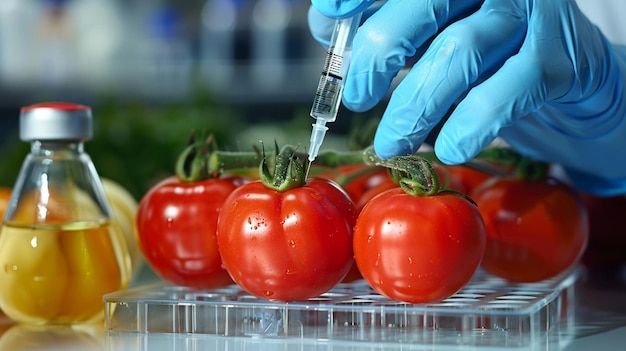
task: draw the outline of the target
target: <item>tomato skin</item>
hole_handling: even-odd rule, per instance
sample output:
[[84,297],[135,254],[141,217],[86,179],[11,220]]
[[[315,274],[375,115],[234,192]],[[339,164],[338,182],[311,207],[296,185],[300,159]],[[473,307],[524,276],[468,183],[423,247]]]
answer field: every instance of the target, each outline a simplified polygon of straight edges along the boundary
[[395,188],[399,188],[399,185],[394,182],[391,178],[387,178],[386,180],[369,189],[363,193],[359,200],[356,204],[357,210],[360,212],[370,200],[378,195],[383,192],[387,190]]
[[351,172],[356,172],[365,170],[369,168],[371,172],[358,177],[347,184],[343,187],[354,203],[358,202],[366,191],[386,181],[391,181],[388,173],[385,168],[380,168],[376,169],[371,166],[364,166],[354,166],[350,168],[344,168],[340,167],[339,170],[342,174],[348,174]]
[[[342,187],[356,206],[358,213],[369,199],[383,190],[397,186],[391,179],[387,169],[382,167],[377,167],[363,164],[355,165],[340,166],[336,168],[331,172],[322,173],[320,176],[342,183],[345,177],[351,177],[352,175],[362,173],[361,175],[355,177],[345,184]],[[342,281],[344,283],[350,283],[362,279],[362,276],[355,262],[353,262],[352,267]]]
[[356,208],[342,189],[332,181],[320,178],[308,178],[306,185],[281,192],[269,189],[260,181],[251,182],[235,190],[226,200],[218,222],[217,239],[224,265],[236,283],[251,294],[261,298],[282,301],[295,301],[315,297],[329,290],[342,280],[350,268],[353,259],[352,244],[352,232],[356,217]]
[[365,164],[360,164],[356,165],[351,165],[339,166],[329,170],[325,170],[316,176],[328,179],[338,183],[354,203],[358,202],[362,195],[370,189],[385,181],[390,181],[390,177],[386,168],[367,165]]
[[[375,196],[387,190],[400,187],[399,185],[393,181],[387,173],[386,177],[381,179],[364,191],[356,202],[357,210],[360,212],[367,203]],[[441,187],[456,189],[456,185],[449,182],[453,179],[451,179],[447,170],[447,168],[439,164],[433,163],[432,165],[438,177]]]
[[588,216],[583,203],[574,190],[565,184],[555,179],[531,182],[512,178],[495,178],[480,186],[472,193],[472,197],[476,202],[485,222],[487,230],[487,247],[482,266],[489,273],[513,282],[536,282],[556,276],[571,267],[580,259],[588,240],[589,235]]
[[450,182],[449,187],[455,190],[462,192],[466,194],[470,194],[483,183],[493,177],[493,175],[464,165],[457,165],[451,166],[445,166],[448,172]]
[[452,295],[468,283],[479,266],[485,249],[486,239],[484,224],[476,206],[458,195],[447,193],[434,196],[415,196],[407,194],[400,188],[395,188],[386,191],[371,199],[360,213],[355,227],[354,238],[355,259],[361,273],[370,286],[378,292],[394,300],[412,303],[426,303],[439,301]]
[[157,274],[163,279],[174,284],[199,289],[209,289],[232,284],[232,280],[223,268],[217,245],[216,232],[218,217],[224,201],[230,193],[245,182],[244,178],[234,176],[193,182],[182,182],[173,176],[159,183],[149,190],[140,201],[136,219],[137,231],[139,243],[146,260]]

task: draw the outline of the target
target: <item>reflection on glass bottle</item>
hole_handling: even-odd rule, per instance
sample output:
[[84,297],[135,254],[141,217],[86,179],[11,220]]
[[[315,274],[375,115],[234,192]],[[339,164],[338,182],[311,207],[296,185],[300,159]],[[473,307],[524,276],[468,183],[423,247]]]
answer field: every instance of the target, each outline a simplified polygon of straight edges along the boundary
[[47,103],[23,107],[20,118],[20,138],[31,143],[31,150],[24,161],[13,191],[0,233],[0,308],[14,321],[36,324],[71,324],[94,321],[103,317],[102,295],[124,288],[128,284],[131,266],[127,248],[120,230],[111,222],[112,212],[99,177],[90,158],[83,148],[83,142],[91,137],[91,110],[86,106],[63,103]]

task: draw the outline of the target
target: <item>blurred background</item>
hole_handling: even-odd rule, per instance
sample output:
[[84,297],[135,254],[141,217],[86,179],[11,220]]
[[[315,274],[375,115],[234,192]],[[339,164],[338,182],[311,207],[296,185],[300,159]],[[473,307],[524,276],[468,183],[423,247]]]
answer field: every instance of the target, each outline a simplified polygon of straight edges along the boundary
[[[222,149],[247,149],[260,141],[299,144],[307,148],[312,120],[308,115],[322,67],[325,51],[310,35],[307,23],[308,0],[0,0],[0,186],[12,186],[29,145],[18,139],[19,110],[22,106],[45,101],[67,101],[86,104],[92,107],[94,115],[94,139],[84,144],[101,176],[111,178],[124,186],[138,199],[154,182],[172,173],[175,159],[185,146],[192,130],[207,130],[215,135]],[[354,115],[342,108],[337,122],[333,124],[323,148],[347,148],[343,134],[348,133]]]

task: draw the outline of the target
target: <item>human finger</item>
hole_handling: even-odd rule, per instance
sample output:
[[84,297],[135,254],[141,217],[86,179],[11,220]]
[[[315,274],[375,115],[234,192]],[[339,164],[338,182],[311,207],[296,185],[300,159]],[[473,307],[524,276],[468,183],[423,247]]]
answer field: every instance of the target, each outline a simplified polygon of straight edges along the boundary
[[449,0],[389,0],[360,27],[354,38],[352,57],[346,80],[343,101],[345,106],[354,111],[362,111],[370,109],[375,105],[385,96],[398,72],[405,67],[408,58],[413,57],[421,46],[450,22],[473,11],[481,1],[477,0],[471,0],[449,4]]
[[[555,85],[548,82],[569,82],[573,78],[562,68],[570,65],[566,56],[548,49],[560,44],[560,38],[547,39],[541,42],[532,41],[524,45],[518,54],[509,59],[497,72],[488,79],[472,89],[458,105],[442,128],[435,142],[435,152],[441,161],[448,164],[458,164],[466,162],[474,157],[487,146],[507,127],[527,125],[532,128],[532,124],[538,123],[535,119],[529,118],[530,114],[540,109],[546,102],[557,98],[565,93],[563,87],[568,83]],[[553,52],[552,57],[545,57],[545,52]],[[548,139],[542,143],[551,143]]]
[[327,17],[334,18],[345,18],[353,16],[358,13],[362,12],[370,6],[376,0],[312,0],[311,2],[313,7],[322,14]]
[[507,8],[501,9],[490,7],[483,8],[471,16],[451,25],[434,39],[429,48],[394,91],[378,128],[374,142],[375,150],[380,157],[385,158],[415,152],[432,129],[450,109],[453,104],[461,98],[474,83],[485,74],[494,70],[518,51],[526,32],[526,22],[523,14],[511,11]]

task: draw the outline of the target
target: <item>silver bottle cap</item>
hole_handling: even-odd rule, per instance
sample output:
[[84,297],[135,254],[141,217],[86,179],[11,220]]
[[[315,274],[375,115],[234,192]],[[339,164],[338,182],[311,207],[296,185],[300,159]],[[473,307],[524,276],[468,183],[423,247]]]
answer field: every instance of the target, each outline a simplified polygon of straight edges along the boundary
[[46,102],[22,107],[20,115],[20,137],[23,141],[42,140],[89,140],[92,136],[92,115],[90,107],[78,104],[62,102]]

